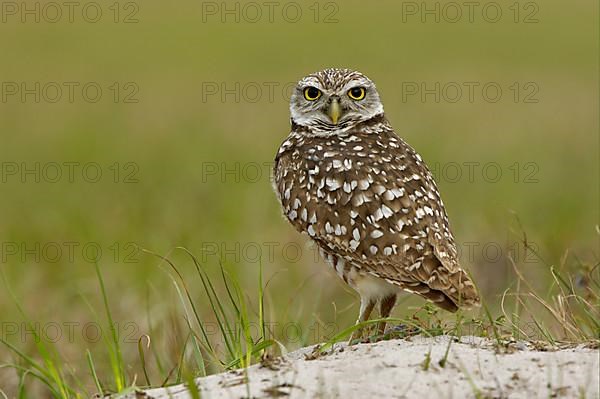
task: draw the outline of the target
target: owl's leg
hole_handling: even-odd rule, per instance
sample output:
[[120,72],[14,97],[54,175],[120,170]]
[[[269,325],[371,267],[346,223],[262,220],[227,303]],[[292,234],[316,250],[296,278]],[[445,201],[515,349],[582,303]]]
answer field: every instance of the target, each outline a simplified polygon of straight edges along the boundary
[[[380,314],[381,318],[388,318],[396,302],[397,296],[396,294],[393,294],[382,298],[380,305]],[[378,322],[378,335],[383,335],[385,331],[386,322]]]
[[[369,298],[361,297],[361,304],[360,309],[359,316],[356,322],[356,325],[369,319],[371,313],[377,301]],[[349,346],[352,341],[361,337],[362,335],[362,328],[354,330],[348,342]]]

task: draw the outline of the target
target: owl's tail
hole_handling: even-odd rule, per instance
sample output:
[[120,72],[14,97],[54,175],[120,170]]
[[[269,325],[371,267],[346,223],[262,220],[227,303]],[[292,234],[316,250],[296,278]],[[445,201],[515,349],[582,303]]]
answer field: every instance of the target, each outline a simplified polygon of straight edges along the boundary
[[465,271],[461,269],[458,269],[451,273],[446,272],[436,278],[429,279],[428,283],[417,283],[411,284],[404,289],[417,294],[432,302],[446,311],[455,312],[460,308],[468,309],[474,307],[480,306],[480,300],[478,292],[474,284]]

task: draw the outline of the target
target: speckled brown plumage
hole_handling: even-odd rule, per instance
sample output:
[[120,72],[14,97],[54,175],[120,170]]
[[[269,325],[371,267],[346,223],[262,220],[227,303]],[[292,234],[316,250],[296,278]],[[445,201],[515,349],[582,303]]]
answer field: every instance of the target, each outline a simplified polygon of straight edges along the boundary
[[[274,187],[286,217],[297,230],[307,234],[318,245],[322,254],[344,281],[357,290],[362,298],[360,322],[376,301],[395,296],[397,287],[415,293],[450,311],[456,311],[458,307],[476,305],[479,300],[477,292],[469,277],[459,266],[456,248],[444,206],[431,173],[419,155],[395,133],[385,117],[373,84],[363,75],[355,71],[331,69],[311,75],[300,82],[292,102],[292,131],[277,153],[274,169]],[[302,102],[300,95],[307,85],[314,85],[322,92],[323,104],[302,112],[309,114],[300,116],[293,102]],[[368,104],[341,98],[356,85],[374,93]],[[331,107],[341,109],[342,118],[328,120],[320,114],[331,113]]]

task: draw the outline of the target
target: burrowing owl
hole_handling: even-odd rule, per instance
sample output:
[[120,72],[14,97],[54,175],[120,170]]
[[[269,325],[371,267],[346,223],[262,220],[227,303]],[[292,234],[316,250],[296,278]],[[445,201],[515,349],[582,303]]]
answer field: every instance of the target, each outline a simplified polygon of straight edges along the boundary
[[[395,303],[398,291],[403,290],[417,294],[451,312],[478,304],[478,294],[468,275],[459,266],[456,248],[444,207],[432,175],[420,156],[396,134],[384,115],[384,110],[374,83],[362,73],[346,69],[327,69],[302,78],[291,96],[291,132],[276,154],[274,170],[274,187],[286,217],[298,231],[307,233],[319,248],[321,254],[343,280],[359,293],[361,301],[358,323],[368,319],[374,306],[379,302],[381,318],[388,317]],[[379,333],[383,332],[386,323],[379,323]]]

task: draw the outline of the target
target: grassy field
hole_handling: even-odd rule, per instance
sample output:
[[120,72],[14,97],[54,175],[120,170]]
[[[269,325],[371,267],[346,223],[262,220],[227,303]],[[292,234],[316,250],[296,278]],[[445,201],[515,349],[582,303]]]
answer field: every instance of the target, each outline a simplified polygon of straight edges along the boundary
[[[253,362],[265,347],[290,349],[335,338],[354,322],[359,301],[282,218],[269,179],[272,157],[289,131],[288,98],[290,85],[308,73],[333,65],[360,69],[377,83],[390,122],[434,170],[466,268],[473,273],[487,308],[462,315],[463,334],[511,334],[547,342],[597,340],[599,307],[598,4],[588,1],[481,2],[471,13],[463,3],[451,9],[445,3],[382,1],[367,7],[360,1],[276,3],[271,10],[264,2],[101,2],[59,8],[49,2],[3,2],[0,26],[0,95],[0,268],[4,281],[0,286],[0,389],[8,397],[93,395],[96,391],[113,392],[133,386],[158,386]],[[434,312],[417,298],[405,297],[393,316],[426,328],[455,331],[456,317]]]

